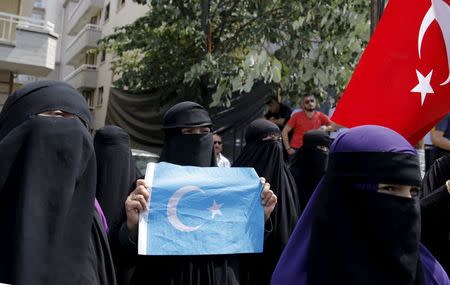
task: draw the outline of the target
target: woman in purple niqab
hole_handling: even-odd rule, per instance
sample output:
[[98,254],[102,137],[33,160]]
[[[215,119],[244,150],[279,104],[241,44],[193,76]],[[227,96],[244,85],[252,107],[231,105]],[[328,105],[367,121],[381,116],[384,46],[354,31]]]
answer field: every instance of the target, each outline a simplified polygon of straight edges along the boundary
[[450,284],[446,273],[434,258],[420,243],[420,207],[417,198],[402,197],[378,192],[379,184],[419,186],[421,181],[418,159],[415,149],[399,134],[387,128],[376,126],[362,126],[348,130],[336,138],[330,149],[329,167],[305,209],[279,261],[272,278],[272,284],[390,284],[394,285],[405,284]]

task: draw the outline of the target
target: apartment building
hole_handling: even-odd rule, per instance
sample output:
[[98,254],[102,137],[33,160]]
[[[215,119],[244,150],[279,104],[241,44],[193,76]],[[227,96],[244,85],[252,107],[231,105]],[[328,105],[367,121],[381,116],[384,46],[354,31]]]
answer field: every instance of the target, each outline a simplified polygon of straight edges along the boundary
[[[18,75],[24,75],[40,77],[48,76],[55,68],[58,35],[55,30],[55,24],[46,20],[43,16],[41,7],[35,7],[35,0],[10,0],[6,1],[0,1],[0,108],[2,107],[8,95],[21,83],[17,81]],[[40,0],[38,6],[43,2],[44,0]]]
[[61,78],[79,90],[87,100],[93,116],[93,129],[95,130],[104,126],[106,116],[108,100],[113,80],[113,75],[111,69],[111,62],[114,56],[105,52],[97,55],[88,52],[96,46],[98,41],[102,38],[113,33],[115,27],[119,27],[133,22],[148,11],[148,7],[140,5],[131,0],[65,0],[63,4],[62,23],[63,29],[61,43]]

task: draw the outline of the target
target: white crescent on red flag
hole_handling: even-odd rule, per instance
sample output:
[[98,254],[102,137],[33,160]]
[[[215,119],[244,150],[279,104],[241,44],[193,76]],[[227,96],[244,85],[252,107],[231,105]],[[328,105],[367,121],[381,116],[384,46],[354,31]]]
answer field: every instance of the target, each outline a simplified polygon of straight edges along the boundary
[[450,0],[390,0],[378,25],[333,115],[332,120],[337,123],[347,127],[371,124],[385,126],[398,132],[414,145],[444,116],[450,112]]

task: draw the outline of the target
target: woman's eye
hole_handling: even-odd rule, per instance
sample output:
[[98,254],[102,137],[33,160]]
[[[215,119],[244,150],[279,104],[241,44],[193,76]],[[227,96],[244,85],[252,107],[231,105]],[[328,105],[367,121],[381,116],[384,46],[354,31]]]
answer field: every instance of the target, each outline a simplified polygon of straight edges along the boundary
[[419,194],[419,189],[414,187],[412,188],[411,188],[410,192],[412,197],[417,197]]

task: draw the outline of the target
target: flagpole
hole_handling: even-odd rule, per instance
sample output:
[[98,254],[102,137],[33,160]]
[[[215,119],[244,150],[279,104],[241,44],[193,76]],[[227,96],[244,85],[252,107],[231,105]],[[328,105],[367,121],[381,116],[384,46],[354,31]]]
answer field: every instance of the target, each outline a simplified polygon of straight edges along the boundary
[[371,35],[373,34],[374,30],[380,19],[384,10],[385,4],[385,0],[371,0],[370,5],[370,20],[371,18],[370,25],[370,31]]

